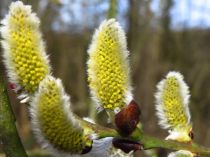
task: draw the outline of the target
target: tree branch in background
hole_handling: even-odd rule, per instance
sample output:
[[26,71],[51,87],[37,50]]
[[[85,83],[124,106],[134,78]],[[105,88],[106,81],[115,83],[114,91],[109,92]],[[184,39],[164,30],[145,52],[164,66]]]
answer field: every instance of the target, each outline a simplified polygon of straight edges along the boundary
[[11,108],[10,103],[8,97],[7,91],[2,74],[3,74],[3,69],[1,65],[0,68],[0,141],[2,145],[4,151],[7,157],[27,157],[27,155],[22,144],[16,128],[15,122],[15,118]]
[[109,0],[109,8],[107,16],[108,20],[110,18],[115,18],[117,14],[117,0]]

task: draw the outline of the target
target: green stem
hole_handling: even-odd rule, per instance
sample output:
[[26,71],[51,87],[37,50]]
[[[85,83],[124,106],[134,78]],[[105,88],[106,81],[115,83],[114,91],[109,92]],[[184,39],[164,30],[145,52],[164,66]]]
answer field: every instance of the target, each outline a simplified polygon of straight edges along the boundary
[[7,157],[27,157],[27,155],[24,149],[17,131],[15,123],[15,118],[11,108],[7,93],[7,92],[4,81],[2,75],[3,75],[3,71],[0,65],[0,141],[2,145],[4,151]]
[[83,120],[83,119],[76,115],[73,116],[79,120],[81,125],[84,126],[85,126],[90,129],[94,131],[99,137],[99,138],[110,137],[120,137],[120,136],[116,130],[111,128],[104,127],[100,125],[91,123]]
[[117,0],[109,0],[109,8],[107,16],[108,20],[110,18],[115,18],[117,14]]
[[[144,150],[156,148],[161,148],[173,150],[188,150],[192,152],[200,155],[206,157],[210,157],[210,149],[208,148],[203,147],[195,143],[182,143],[174,141],[168,140],[159,139],[155,137],[150,136],[145,134],[138,128],[128,137],[126,137],[126,139],[130,139],[135,141],[139,141],[143,146],[143,148]],[[108,129],[103,127],[97,126],[97,131],[99,138],[110,137],[115,137],[119,138],[119,137],[123,138],[125,137],[121,137],[114,129]]]
[[140,143],[142,143],[144,147],[144,149],[162,148],[173,150],[188,150],[197,154],[202,155],[200,156],[210,157],[210,149],[200,146],[199,145],[194,143],[190,144],[186,143],[181,143],[173,141],[168,140],[164,140],[153,137],[147,135],[143,135],[141,138],[140,140],[139,138]]

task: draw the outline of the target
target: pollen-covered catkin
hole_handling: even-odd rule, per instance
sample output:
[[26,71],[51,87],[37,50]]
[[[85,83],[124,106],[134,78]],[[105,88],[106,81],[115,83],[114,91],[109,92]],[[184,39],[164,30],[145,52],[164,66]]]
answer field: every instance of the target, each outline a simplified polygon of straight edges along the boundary
[[8,74],[10,82],[20,86],[24,91],[29,94],[34,93],[38,87],[40,81],[44,79],[46,75],[50,73],[50,68],[45,50],[44,44],[41,34],[39,30],[39,24],[40,22],[36,14],[31,12],[31,6],[25,5],[20,1],[16,1],[11,3],[10,8],[8,15],[1,21],[2,26],[1,26],[0,30],[3,40],[1,41],[3,49],[4,49],[3,53],[4,61]]
[[101,108],[117,112],[118,111],[132,100],[131,88],[130,83],[129,73],[128,56],[127,45],[124,32],[118,22],[116,22],[114,18],[109,20],[105,20],[96,31],[93,37],[92,42],[88,51],[89,55],[88,66],[88,80],[90,89],[95,101]]
[[50,146],[50,148],[58,152],[63,152],[73,154],[77,154],[81,153],[86,146],[91,146],[91,142],[84,133],[83,129],[80,125],[78,120],[74,117],[70,110],[70,106],[69,97],[65,94],[64,90],[60,80],[56,79],[51,76],[47,76],[39,85],[39,89],[34,98],[31,105],[31,110],[33,129],[39,141],[45,145]]
[[169,129],[169,130],[170,135],[166,138],[184,142],[190,141],[192,140],[189,135],[189,134],[192,128],[190,120],[189,103],[189,92],[188,87],[185,82],[184,83],[183,77],[180,73],[176,72],[169,72],[166,77],[166,79],[162,80],[157,86],[158,90],[156,94],[156,105],[157,115],[159,119],[159,123],[161,127],[165,129]]

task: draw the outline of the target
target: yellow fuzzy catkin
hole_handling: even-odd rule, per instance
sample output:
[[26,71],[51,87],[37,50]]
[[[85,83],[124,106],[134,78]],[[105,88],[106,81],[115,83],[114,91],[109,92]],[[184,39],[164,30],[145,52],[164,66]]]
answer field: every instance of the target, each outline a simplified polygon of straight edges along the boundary
[[156,105],[157,115],[159,119],[159,123],[163,128],[168,129],[170,134],[167,138],[167,139],[171,139],[179,141],[186,142],[191,140],[189,134],[192,128],[190,121],[190,114],[188,105],[189,101],[189,93],[188,88],[186,84],[183,80],[183,76],[180,73],[176,72],[169,72],[165,79],[160,82],[157,87],[158,88],[158,92],[156,94]]
[[40,81],[44,79],[46,75],[50,73],[50,69],[47,57],[45,53],[44,43],[43,43],[39,29],[39,25],[40,21],[35,14],[31,12],[31,6],[25,5],[20,1],[15,2],[11,3],[9,12],[7,16],[1,21],[2,26],[0,30],[1,30],[1,34],[3,39],[1,42],[4,50],[3,57],[4,55],[4,62],[6,66],[8,73],[10,81],[11,82],[21,86],[26,93],[34,93],[38,87]]
[[128,52],[126,47],[127,45],[124,32],[118,22],[116,22],[114,18],[109,20],[105,20],[100,26],[98,30],[94,34],[92,42],[88,51],[89,55],[88,66],[88,80],[90,89],[93,96],[99,106],[105,109],[114,110],[118,110],[126,105],[131,99],[131,90],[129,77],[128,56]]
[[181,94],[180,91],[180,85],[177,79],[178,78],[173,77],[169,77],[166,81],[165,83],[163,95],[162,97],[165,111],[165,114],[168,120],[168,124],[169,123],[173,126],[184,125],[188,123],[188,119],[184,111],[184,106],[182,100],[183,99]]
[[59,152],[61,152],[73,154],[77,154],[81,153],[85,146],[91,146],[91,142],[85,134],[83,129],[80,125],[78,120],[74,117],[70,110],[70,106],[69,97],[65,94],[60,79],[55,79],[51,76],[47,76],[40,84],[38,94],[37,92],[33,100],[31,105],[32,125],[36,135],[39,141],[45,145],[49,145],[52,150]]

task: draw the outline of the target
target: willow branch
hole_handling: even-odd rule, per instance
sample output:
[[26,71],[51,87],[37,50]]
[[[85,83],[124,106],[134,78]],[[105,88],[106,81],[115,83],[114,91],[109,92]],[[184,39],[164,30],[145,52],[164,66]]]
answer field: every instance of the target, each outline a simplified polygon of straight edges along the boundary
[[173,150],[188,150],[192,152],[200,155],[201,156],[206,157],[210,157],[210,149],[208,148],[203,147],[195,143],[190,144],[186,143],[181,143],[173,141],[168,140],[164,140],[160,139],[150,136],[146,135],[142,135],[141,139],[139,139],[140,143],[142,143],[144,148],[145,149],[162,148]]
[[119,135],[115,129],[108,128],[94,124],[89,124],[89,128],[90,127],[97,133],[99,138],[110,137],[122,138],[131,140],[136,141],[143,145],[143,148],[144,150],[156,148],[161,148],[173,150],[188,150],[201,156],[206,157],[210,157],[210,149],[199,145],[200,144],[192,143],[182,143],[174,141],[161,139],[147,135],[144,133],[138,128],[128,137],[126,137],[126,138]]
[[15,122],[15,118],[11,108],[7,93],[2,74],[3,74],[3,71],[0,65],[0,142],[2,143],[3,149],[7,157],[27,157],[27,155],[22,144],[16,128]]

